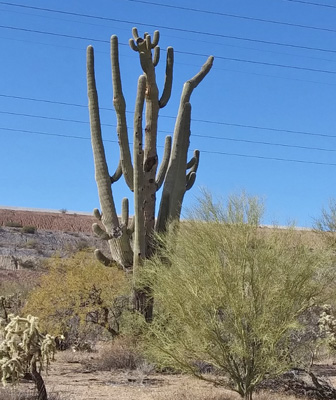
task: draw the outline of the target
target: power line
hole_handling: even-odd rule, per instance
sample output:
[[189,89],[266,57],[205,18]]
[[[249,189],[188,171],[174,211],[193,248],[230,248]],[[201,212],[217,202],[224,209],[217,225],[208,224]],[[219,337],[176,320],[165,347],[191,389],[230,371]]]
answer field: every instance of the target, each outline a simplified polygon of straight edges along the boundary
[[180,6],[158,3],[152,1],[134,0],[126,0],[131,2],[157,6],[162,7],[181,10],[186,11],[191,11],[200,13],[204,13],[210,15],[215,15],[246,20],[267,23],[295,27],[299,28],[316,30],[329,32],[336,33],[336,30],[332,29],[319,27],[308,25],[297,24],[281,21],[272,20],[246,16],[212,11]]
[[[185,38],[185,40],[196,42],[200,42],[217,45],[236,48],[243,49],[256,52],[276,54],[285,55],[292,57],[306,58],[311,59],[336,63],[336,60],[328,59],[306,55],[287,53],[271,50],[260,49],[251,47],[247,47],[239,46],[232,44],[220,43],[216,42],[212,42],[205,40]],[[46,43],[19,39],[7,38],[5,39],[27,42],[38,43],[44,45],[49,45]],[[79,21],[74,21],[77,23],[92,25],[96,26],[100,26],[99,24],[95,24],[87,22]],[[72,48],[76,50],[80,50],[78,48],[53,44],[53,46],[68,48]],[[24,13],[16,11],[10,10],[6,10],[6,12],[17,13],[27,15],[31,15],[28,13]],[[54,19],[62,21],[69,21],[68,19],[64,19],[55,17],[46,17],[49,18]],[[181,38],[176,36],[168,36],[166,37]],[[121,43],[121,45],[128,46],[127,44]],[[86,39],[81,37],[78,39]],[[122,28],[125,30],[127,28]],[[89,40],[94,40],[93,38]]]
[[[259,144],[278,147],[293,148],[308,150],[314,150],[328,152],[336,152],[336,149],[329,149],[325,148],[304,146],[284,144],[282,143],[275,143],[263,141],[256,141],[252,140],[231,138],[214,136],[207,135],[193,134],[194,137],[198,137],[215,140],[223,140],[235,142],[255,144]],[[89,124],[89,122],[85,121],[52,117],[27,114],[11,112],[0,111],[0,113],[5,114],[21,116],[28,117],[39,118],[51,120],[55,120],[65,122],[73,122],[78,123]],[[57,134],[48,134],[52,136],[60,136],[76,138],[84,139],[86,138],[73,136]],[[101,123],[102,126],[116,127],[116,124],[107,124]],[[169,133],[166,131],[159,130],[158,132],[165,133]],[[303,132],[297,131],[288,131],[295,133],[301,133]],[[328,136],[329,137],[336,138],[336,136]],[[129,131],[133,128],[128,127]],[[322,134],[313,134],[319,136]],[[118,141],[112,140],[113,143]],[[46,134],[48,133],[39,133],[42,134]],[[248,127],[247,125],[242,127]],[[267,127],[263,129],[268,129]],[[25,132],[30,132],[29,130]]]
[[282,0],[284,1],[296,3],[299,3],[307,5],[311,5],[321,7],[332,8],[336,9],[336,6],[327,4],[316,3],[314,2],[298,0]]
[[[310,68],[284,64],[271,63],[237,58],[233,58],[220,56],[216,56],[214,57],[222,60],[253,64],[260,65],[291,69],[300,70],[311,72],[323,73],[335,75],[336,71],[319,69]],[[9,26],[0,25],[0,28],[29,32],[54,36],[59,36],[68,38],[72,38],[89,41],[90,40],[105,43],[110,43],[106,40],[96,39],[86,37],[55,33],[29,29],[25,28],[20,28]],[[197,56],[208,57],[208,55],[203,54],[199,53],[189,52],[175,50],[175,53]],[[123,43],[119,43],[123,45],[128,45]]]
[[101,20],[132,24],[136,24],[140,26],[151,27],[155,29],[158,28],[201,35],[224,38],[258,43],[272,45],[281,46],[300,49],[309,50],[332,53],[336,53],[336,50],[306,46],[302,46],[289,43],[284,43],[243,37],[206,32],[199,31],[167,26],[163,25],[146,24],[136,21],[132,21],[92,15],[71,12],[39,7],[22,5],[23,4],[14,4],[0,1],[0,4],[37,10],[49,12],[82,17]]
[[[300,28],[316,30],[334,33],[336,33],[336,29],[325,28],[308,25],[290,23],[286,22],[271,20],[245,16],[234,14],[222,13],[218,13],[196,9],[178,6],[174,6],[152,2],[147,2],[140,0],[127,0],[130,1],[142,3],[178,9],[201,12],[205,12],[211,14],[216,14],[228,17],[254,21],[258,22],[269,23]],[[29,6],[21,4],[15,4],[1,1],[0,4],[17,7],[58,13],[89,18],[118,22],[129,23],[135,23],[138,25],[156,27],[152,24],[146,24],[135,21],[121,20],[116,19],[108,17],[96,16],[85,14],[52,9],[33,6]],[[177,28],[167,27],[163,26],[166,29],[183,30]]]
[[229,141],[236,142],[254,144],[259,144],[271,146],[275,146],[289,148],[294,148],[308,150],[313,150],[329,152],[336,152],[336,149],[329,149],[325,148],[313,147],[294,145],[285,144],[279,143],[275,143],[263,141],[258,141],[243,139],[229,138],[225,137],[221,137],[206,135],[192,134],[192,136],[200,137],[208,139],[213,139]]
[[[336,86],[336,83],[317,81],[295,78],[290,77],[258,73],[250,71],[246,71],[234,69],[224,68],[214,66],[212,69],[214,70],[232,72],[237,73],[257,76],[284,80],[288,80],[298,82],[310,83],[319,85]],[[45,46],[50,46],[49,43],[40,42],[32,40],[17,39],[5,37],[0,37],[0,38],[8,40],[17,41],[28,43],[36,43]],[[77,51],[82,51],[86,48],[80,48],[72,46],[68,46],[56,44],[53,43],[52,46],[76,50]],[[195,66],[199,67],[199,65],[190,63],[185,63],[177,61],[176,64],[183,65],[191,66]],[[306,56],[299,56],[302,57],[306,57],[326,61],[336,62],[336,60],[329,60],[318,58]],[[248,49],[265,52],[269,52],[267,50],[263,50],[250,48],[246,48]],[[97,53],[110,54],[106,51],[102,51],[96,50]],[[129,45],[118,42],[122,45],[127,46]],[[280,54],[285,54],[287,53],[282,53],[274,52]]]
[[[214,70],[232,72],[242,74],[252,75],[257,76],[284,80],[288,80],[298,82],[310,83],[319,85],[336,86],[336,83],[317,81],[295,78],[284,76],[265,74],[248,71],[239,70],[235,69],[223,68],[215,66],[212,69]],[[31,40],[17,39],[5,37],[0,37],[0,38],[8,40],[23,42],[28,43],[36,43],[45,46],[50,46],[50,43],[39,42],[37,41]],[[72,49],[78,51],[82,51],[86,48],[80,48],[72,46],[68,46],[56,44],[52,43],[52,47],[59,47],[68,49]],[[195,66],[199,67],[199,65],[190,63],[185,63],[177,61],[176,64],[183,65],[191,66]],[[323,61],[327,61],[336,62],[336,60],[328,60],[314,57],[304,56],[299,57],[306,57],[316,59]],[[267,50],[263,50],[250,48],[246,48],[248,49],[260,51],[264,52],[268,52]],[[106,51],[102,51],[96,50],[97,53],[110,54]],[[120,45],[129,46],[127,45],[119,42]],[[285,54],[287,53],[282,53],[274,52],[280,54]]]
[[[305,131],[278,128],[261,126],[255,125],[241,124],[222,121],[217,121],[193,118],[192,117],[192,121],[210,124],[229,126],[241,128],[270,131],[275,132],[296,134],[321,137],[336,138],[336,135],[332,135],[328,134]],[[40,102],[52,104],[57,104],[61,105],[78,107],[82,108],[86,108],[89,106],[80,104],[56,101],[49,100],[45,99],[40,99],[28,97],[0,94],[0,97],[10,98]],[[28,114],[24,114],[16,113],[12,112],[0,111],[0,113],[14,115],[39,118],[58,120],[68,122],[89,123],[85,121],[81,121],[65,119],[55,117],[39,116]],[[161,118],[176,119],[176,116],[160,115]],[[100,107],[101,110],[114,111],[114,108],[104,107]],[[102,125],[114,127],[116,125],[106,124],[102,124]],[[133,111],[126,111],[126,113],[133,114]],[[165,131],[161,131],[159,132],[168,133]]]
[[[290,65],[281,64],[264,62],[257,61],[237,58],[232,58],[220,56],[215,56],[215,58],[225,60],[238,62],[249,63],[268,66],[273,66],[282,68],[286,68],[299,70],[303,70],[313,72],[325,73],[332,74],[336,74],[336,71],[326,70],[316,69],[312,68],[302,67]],[[189,52],[175,51],[175,53],[179,53],[191,55],[196,56],[206,56],[206,55],[199,53]]]
[[[60,121],[65,122],[71,122],[78,123],[87,124],[90,122],[86,121],[77,120],[62,118],[57,117],[53,117],[38,115],[28,114],[24,113],[20,113],[4,111],[0,111],[0,114],[4,114],[11,115],[27,117],[35,118],[39,118],[43,119]],[[113,127],[115,125],[107,124],[103,124],[101,125],[107,126],[111,126]]]
[[[286,162],[290,162],[304,164],[316,165],[325,166],[336,166],[336,163],[327,163],[323,162],[313,161],[294,159],[289,159],[277,157],[272,157],[235,153],[215,151],[209,151],[200,149],[200,151],[205,154],[213,154],[231,156],[246,158],[251,158],[265,160],[277,161]],[[67,138],[85,140],[90,140],[90,138],[81,137],[72,135],[57,134],[35,131],[23,130],[19,129],[15,129],[0,127],[0,130],[19,132],[42,135],[47,136],[51,136]],[[117,140],[105,140],[103,141],[117,143]],[[163,147],[162,145],[158,147]]]
[[[315,147],[292,145],[280,143],[275,143],[263,141],[256,141],[252,140],[231,138],[225,137],[221,137],[208,135],[192,134],[192,136],[215,140],[221,140],[241,143],[258,144],[272,146],[277,147],[294,148],[308,150],[314,150],[328,152],[336,152],[336,149],[331,149]],[[70,135],[58,134],[27,130],[10,128],[0,127],[1,130],[6,130],[10,131],[19,132],[32,133],[41,135],[61,137],[79,139],[86,140],[90,140],[90,138],[86,137]],[[116,140],[112,140],[104,139],[104,141],[115,143],[119,142]],[[116,125],[107,125],[109,126],[116,127]],[[158,132],[162,132],[167,133],[167,132],[158,130]],[[130,126],[127,128],[131,130]]]
[[[78,36],[71,35],[44,31],[36,30],[25,28],[20,28],[11,26],[1,25],[0,24],[0,28],[19,31],[34,33],[47,35],[52,36],[69,38],[89,41],[93,41],[103,43],[109,43],[109,40],[97,39],[88,37]],[[127,44],[123,44],[119,43],[119,44],[123,45]]]
[[[35,134],[39,135],[57,137],[68,138],[84,140],[90,140],[90,138],[86,137],[77,136],[73,135],[68,135],[62,134],[50,133],[38,131],[34,131],[21,129],[17,129],[2,127],[0,127],[0,130],[14,132],[21,132],[31,134]],[[108,140],[104,140],[104,141],[113,142],[117,143],[117,141]]]
[[328,163],[311,161],[292,159],[287,159],[275,157],[269,157],[263,156],[251,155],[236,153],[223,152],[215,151],[208,151],[202,150],[202,153],[216,154],[221,155],[233,156],[247,158],[253,158],[265,160],[272,160],[277,161],[290,162],[306,164],[320,165],[331,166],[336,166],[336,164],[334,163]]

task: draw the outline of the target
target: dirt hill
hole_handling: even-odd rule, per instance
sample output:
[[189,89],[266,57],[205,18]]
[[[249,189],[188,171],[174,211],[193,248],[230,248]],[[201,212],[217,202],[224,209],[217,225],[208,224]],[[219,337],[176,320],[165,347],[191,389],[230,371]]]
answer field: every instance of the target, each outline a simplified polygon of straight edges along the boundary
[[97,221],[93,216],[78,213],[54,212],[40,210],[0,209],[0,269],[4,270],[37,269],[44,259],[55,254],[65,256],[87,247],[98,248],[102,250],[105,254],[108,254],[107,244],[95,237],[91,230],[92,223]]
[[87,214],[71,212],[61,211],[37,210],[29,210],[9,208],[8,209],[0,208],[0,226],[32,226],[38,229],[55,231],[70,232],[83,232],[91,234],[91,227],[93,223],[97,221],[94,216]]

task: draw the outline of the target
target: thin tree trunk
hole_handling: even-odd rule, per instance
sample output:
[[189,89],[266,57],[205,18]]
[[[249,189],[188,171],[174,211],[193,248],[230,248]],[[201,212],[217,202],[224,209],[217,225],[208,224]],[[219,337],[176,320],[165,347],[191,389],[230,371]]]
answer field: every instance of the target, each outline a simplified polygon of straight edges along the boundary
[[142,314],[144,317],[146,322],[150,323],[153,319],[153,297],[149,294],[150,288],[149,289],[148,287],[141,290],[137,289],[134,289],[134,306],[135,310]]
[[41,375],[38,371],[36,367],[36,362],[35,357],[34,357],[31,363],[31,373],[37,389],[38,393],[38,395],[37,400],[48,400],[48,397],[44,381]]

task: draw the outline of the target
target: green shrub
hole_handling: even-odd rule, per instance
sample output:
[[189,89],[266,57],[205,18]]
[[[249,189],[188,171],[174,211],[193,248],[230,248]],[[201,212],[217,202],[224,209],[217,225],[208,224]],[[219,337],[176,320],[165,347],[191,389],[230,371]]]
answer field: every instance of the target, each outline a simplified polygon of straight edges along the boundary
[[22,233],[35,234],[37,232],[37,228],[34,226],[23,226],[22,229]]
[[[66,259],[56,257],[49,259],[46,265],[48,272],[42,276],[37,286],[28,297],[24,312],[36,315],[40,318],[40,325],[43,330],[55,335],[63,334],[69,336],[70,342],[87,339],[91,336],[96,339],[102,334],[116,336],[119,332],[120,317],[128,304],[129,284],[128,279],[123,272],[115,267],[107,268],[101,265],[94,257],[92,253],[82,251]],[[126,301],[121,300],[126,296]]]
[[[208,194],[193,214],[191,219],[183,221],[178,229],[174,226],[166,237],[157,238],[162,252],[148,262],[143,284],[151,285],[157,307],[154,322],[149,328],[148,341],[148,353],[161,367],[171,367],[191,373],[200,378],[222,385],[228,385],[246,399],[250,400],[257,385],[267,376],[279,374],[296,363],[295,350],[289,343],[292,336],[300,330],[299,317],[319,299],[330,279],[331,254],[325,249],[313,248],[305,243],[305,238],[300,232],[293,229],[263,229],[259,227],[263,209],[255,199],[244,196],[231,198],[226,208],[213,202]],[[199,361],[210,365],[219,374],[212,377],[199,370]]]

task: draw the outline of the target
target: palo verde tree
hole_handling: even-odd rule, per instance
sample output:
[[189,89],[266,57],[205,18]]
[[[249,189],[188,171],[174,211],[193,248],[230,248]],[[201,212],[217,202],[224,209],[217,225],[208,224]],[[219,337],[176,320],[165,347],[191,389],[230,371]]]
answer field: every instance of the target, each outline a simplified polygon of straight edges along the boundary
[[[331,252],[319,247],[319,237],[313,238],[303,232],[294,229],[260,228],[262,209],[259,202],[253,197],[240,196],[230,198],[227,207],[216,205],[208,195],[202,201],[192,217],[180,224],[179,230],[162,236],[159,253],[146,262],[147,267],[141,272],[145,285],[150,285],[157,303],[157,311],[154,322],[149,326],[145,343],[150,357],[162,367],[173,367],[219,385],[229,386],[246,400],[251,400],[255,389],[264,378],[278,375],[301,362],[300,343],[292,340],[301,331],[300,318],[315,304],[322,300],[333,277]],[[217,373],[207,374],[202,368],[202,364],[212,368]]]
[[[120,158],[118,166],[114,174],[109,173],[102,139],[98,100],[94,70],[94,53],[92,45],[87,48],[87,76],[91,134],[95,168],[95,177],[97,184],[101,210],[95,209],[94,214],[103,224],[93,224],[93,231],[109,243],[112,261],[98,250],[95,251],[96,257],[107,266],[114,260],[122,269],[135,273],[143,260],[151,257],[155,251],[152,239],[153,231],[163,231],[168,220],[179,220],[184,193],[194,185],[199,161],[199,151],[195,150],[193,157],[188,162],[187,157],[189,145],[191,114],[190,98],[193,91],[211,69],[214,57],[210,56],[199,72],[184,84],[174,130],[173,142],[171,136],[166,136],[163,158],[159,167],[157,151],[157,131],[159,112],[168,102],[171,95],[173,75],[173,48],[167,48],[166,70],[164,88],[160,97],[156,79],[155,68],[158,64],[160,56],[159,39],[159,32],[155,30],[153,38],[146,32],[143,38],[139,37],[137,29],[133,28],[133,38],[129,42],[131,47],[139,56],[143,74],[139,77],[134,115],[133,156],[132,160],[126,120],[126,104],[122,89],[119,61],[117,36],[111,36],[111,54],[113,93],[113,102],[117,120],[117,133],[120,150]],[[123,174],[129,189],[134,193],[134,216],[130,223],[128,198],[124,198],[122,204],[122,214],[120,220],[117,214],[111,187]],[[146,291],[135,291],[135,307],[150,320],[152,316],[152,305],[148,303]],[[156,193],[164,185],[157,219],[155,219]],[[143,114],[145,114],[145,133],[143,138]]]

